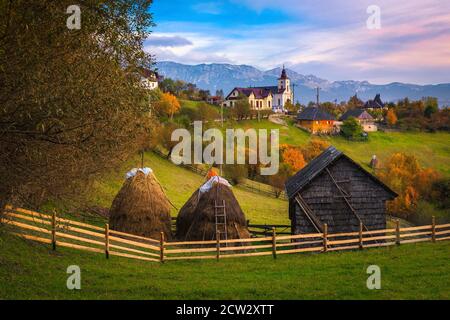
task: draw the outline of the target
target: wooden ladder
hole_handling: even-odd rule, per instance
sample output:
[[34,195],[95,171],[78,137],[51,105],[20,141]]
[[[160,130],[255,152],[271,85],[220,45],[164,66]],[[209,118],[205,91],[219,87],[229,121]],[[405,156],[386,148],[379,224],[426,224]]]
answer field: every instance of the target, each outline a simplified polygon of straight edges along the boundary
[[317,217],[309,206],[306,202],[301,196],[300,194],[295,195],[295,199],[298,204],[307,217],[318,233],[322,233],[324,231],[324,227],[322,223],[318,217]]
[[225,200],[222,200],[222,205],[219,205],[216,200],[215,203],[214,207],[215,213],[215,222],[216,236],[218,232],[220,233],[219,238],[220,236],[220,240],[227,240],[227,220],[226,211]]
[[342,198],[343,198],[347,206],[351,211],[358,221],[358,222],[362,224],[363,228],[365,231],[369,231],[367,227],[366,227],[354,208],[353,207],[348,199],[352,196],[346,192],[339,184],[338,182],[331,173],[327,167],[326,170],[332,181],[340,193]]

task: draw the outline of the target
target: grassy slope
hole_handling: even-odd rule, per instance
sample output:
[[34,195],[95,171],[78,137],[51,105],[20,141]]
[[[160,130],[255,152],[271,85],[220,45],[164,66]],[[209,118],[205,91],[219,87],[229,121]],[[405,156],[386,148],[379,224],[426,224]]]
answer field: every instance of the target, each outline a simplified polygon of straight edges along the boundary
[[[176,166],[164,159],[152,153],[147,153],[145,157],[145,165],[151,167],[154,171],[156,176],[165,190],[169,198],[177,208],[181,208],[192,194],[204,181],[203,177],[188,170]],[[265,196],[261,194],[257,194],[234,186],[233,191],[248,219],[253,223],[282,224],[290,224],[287,213],[288,203],[285,201]],[[95,195],[92,200],[94,204],[106,207],[110,207],[114,197],[119,190],[123,182],[124,173],[128,170],[141,164],[138,156],[134,160],[126,164],[117,171],[105,176],[101,181],[97,183]],[[172,209],[172,215],[176,215],[178,210]]]
[[[398,132],[390,133],[377,132],[369,134],[369,141],[365,142],[351,142],[339,136],[335,137],[323,137],[333,145],[344,152],[357,161],[367,167],[372,155],[376,154],[382,162],[384,160],[392,154],[396,152],[403,152],[415,155],[422,165],[436,169],[446,176],[450,176],[450,163],[448,160],[450,157],[450,134],[442,132],[436,133],[410,132]],[[301,146],[306,144],[311,138],[309,134],[291,125],[287,127],[271,123],[267,119],[260,122],[253,120],[230,124],[233,126],[244,128],[280,129],[280,143],[286,143]]]
[[[0,258],[0,299],[450,299],[450,282],[448,257],[450,253],[449,242],[405,245],[398,247],[365,250],[360,252],[291,255],[279,256],[277,260],[267,257],[244,258],[215,261],[170,262],[163,265],[114,257],[108,261],[99,254],[63,249],[53,252],[46,246],[26,241],[4,233],[0,230],[0,244],[2,251]],[[82,271],[82,291],[70,291],[66,289],[66,268],[70,265],[79,265]],[[380,266],[382,274],[382,290],[367,290],[366,285],[366,268],[373,264]]]

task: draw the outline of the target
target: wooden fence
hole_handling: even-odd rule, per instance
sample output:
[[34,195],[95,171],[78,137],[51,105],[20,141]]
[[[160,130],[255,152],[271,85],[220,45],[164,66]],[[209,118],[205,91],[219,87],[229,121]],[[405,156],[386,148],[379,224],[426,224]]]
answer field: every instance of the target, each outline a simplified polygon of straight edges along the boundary
[[270,236],[256,238],[181,242],[176,241],[170,242],[165,240],[162,233],[159,239],[152,239],[116,231],[110,229],[108,224],[102,227],[58,217],[55,211],[51,216],[20,208],[7,207],[1,221],[13,233],[23,238],[51,245],[55,251],[59,247],[63,247],[103,254],[108,258],[112,256],[117,256],[155,262],[175,260],[215,259],[272,255],[275,259],[277,255],[307,252],[322,252],[361,249],[428,241],[432,242],[450,240],[450,224],[436,225],[433,217],[431,225],[401,228],[398,222],[395,228],[379,230],[364,231],[361,224],[359,231],[355,232],[328,234],[326,224],[323,233],[292,235],[277,235],[274,228]]

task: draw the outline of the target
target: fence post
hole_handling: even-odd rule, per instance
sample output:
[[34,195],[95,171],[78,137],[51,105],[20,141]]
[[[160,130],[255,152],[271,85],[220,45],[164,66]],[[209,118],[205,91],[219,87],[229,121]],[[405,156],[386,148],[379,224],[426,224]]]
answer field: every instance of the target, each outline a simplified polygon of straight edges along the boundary
[[399,245],[400,245],[400,223],[398,218],[396,221],[396,244]]
[[272,248],[273,258],[275,259],[277,258],[276,245],[276,231],[274,227],[272,229]]
[[220,231],[217,230],[216,233],[216,256],[217,262],[220,258]]
[[432,241],[433,243],[436,242],[436,229],[435,216],[432,216]]
[[105,225],[105,253],[106,259],[109,259],[109,225],[107,222]]
[[164,232],[161,232],[160,235],[160,262],[163,263],[164,263]]
[[52,219],[51,221],[52,225],[51,234],[52,248],[55,252],[56,248],[56,210],[54,209],[52,213]]
[[359,249],[363,249],[363,224],[364,223],[360,222],[359,227]]
[[328,248],[326,247],[328,247],[327,238],[328,232],[328,228],[327,224],[324,224],[323,237],[323,251],[326,252],[327,252]]

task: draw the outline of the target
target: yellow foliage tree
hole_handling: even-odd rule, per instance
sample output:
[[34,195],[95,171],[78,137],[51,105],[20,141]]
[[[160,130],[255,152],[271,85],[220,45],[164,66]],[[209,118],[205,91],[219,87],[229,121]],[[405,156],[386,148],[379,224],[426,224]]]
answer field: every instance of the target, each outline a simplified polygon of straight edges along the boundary
[[161,99],[159,103],[160,111],[160,112],[164,112],[166,114],[172,119],[174,114],[178,112],[180,110],[181,106],[177,98],[177,97],[170,93],[164,93],[161,95]]
[[287,147],[282,151],[282,156],[283,162],[287,164],[291,167],[293,171],[298,171],[302,169],[306,164],[306,162],[301,151],[297,148],[293,147]]
[[394,110],[395,109],[391,109],[393,108],[389,109],[386,115],[386,120],[389,125],[391,125],[391,126],[396,124],[398,119]]
[[390,157],[386,163],[385,168],[379,172],[379,177],[394,190],[400,195],[396,199],[388,203],[387,208],[389,213],[398,216],[406,218],[415,210],[419,200],[427,196],[431,191],[433,182],[439,179],[439,175],[435,170],[428,168],[422,168],[417,160],[413,155],[409,155],[402,153],[395,153]]

